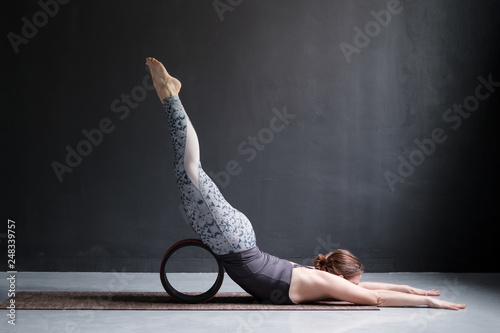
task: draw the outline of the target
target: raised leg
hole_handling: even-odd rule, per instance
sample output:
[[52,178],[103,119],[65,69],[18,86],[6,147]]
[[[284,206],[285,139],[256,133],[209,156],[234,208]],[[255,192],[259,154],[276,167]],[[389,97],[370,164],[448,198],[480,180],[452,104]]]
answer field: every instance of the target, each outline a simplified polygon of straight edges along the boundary
[[162,64],[154,58],[148,58],[146,62],[151,69],[154,85],[160,98],[167,116],[174,152],[174,170],[183,205],[189,218],[193,229],[204,244],[210,247],[214,253],[220,255],[244,251],[256,246],[254,230],[246,216],[230,205],[224,198],[215,184],[202,169],[200,161],[199,145],[197,135],[190,121],[178,96],[181,85],[179,81],[169,75]]
[[[181,86],[181,82],[177,79],[168,74],[163,64],[154,58],[148,57],[145,62],[149,67],[151,72],[155,89],[161,101],[165,104],[165,100],[171,97],[178,96]],[[198,175],[200,161],[199,144],[197,134],[188,118],[187,120],[186,137],[184,156],[184,166],[189,178],[199,190]]]

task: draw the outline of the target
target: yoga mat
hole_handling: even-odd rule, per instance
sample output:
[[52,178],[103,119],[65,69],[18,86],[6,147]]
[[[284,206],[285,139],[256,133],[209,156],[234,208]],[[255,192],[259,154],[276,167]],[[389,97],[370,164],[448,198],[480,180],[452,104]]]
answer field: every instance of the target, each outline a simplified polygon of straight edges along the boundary
[[[186,311],[190,310],[205,311],[221,310],[226,311],[236,310],[241,311],[257,311],[261,310],[284,311],[320,311],[379,310],[374,306],[362,306],[340,301],[322,301],[309,304],[287,305],[279,305],[260,303],[247,293],[235,292],[220,292],[209,302],[201,304],[185,304],[179,303],[163,292],[29,292],[16,292],[15,300],[16,310],[177,310]],[[9,304],[9,298],[0,305],[4,310]]]

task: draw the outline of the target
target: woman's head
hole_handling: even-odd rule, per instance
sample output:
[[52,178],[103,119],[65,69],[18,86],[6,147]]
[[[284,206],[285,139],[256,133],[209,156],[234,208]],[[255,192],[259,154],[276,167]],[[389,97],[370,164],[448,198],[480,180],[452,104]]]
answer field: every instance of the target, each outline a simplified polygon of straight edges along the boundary
[[325,256],[320,253],[314,260],[314,268],[325,271],[342,277],[348,280],[354,280],[359,281],[358,275],[359,277],[364,271],[364,266],[359,259],[348,250],[338,249],[334,251],[329,253]]

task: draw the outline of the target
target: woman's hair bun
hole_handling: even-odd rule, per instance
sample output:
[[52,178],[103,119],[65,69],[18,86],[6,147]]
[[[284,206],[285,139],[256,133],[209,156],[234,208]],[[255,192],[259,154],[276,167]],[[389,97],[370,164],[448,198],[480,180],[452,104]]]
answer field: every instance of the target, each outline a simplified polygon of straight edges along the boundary
[[314,267],[317,269],[321,270],[326,271],[327,258],[323,255],[322,254],[318,254],[318,255],[314,260]]

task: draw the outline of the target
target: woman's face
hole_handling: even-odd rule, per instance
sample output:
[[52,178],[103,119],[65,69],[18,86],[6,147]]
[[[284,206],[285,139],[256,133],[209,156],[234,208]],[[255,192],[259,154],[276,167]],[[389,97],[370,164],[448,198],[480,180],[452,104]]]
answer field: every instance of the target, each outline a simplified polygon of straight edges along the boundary
[[350,282],[356,285],[360,282],[362,275],[363,274],[359,274],[347,280]]

